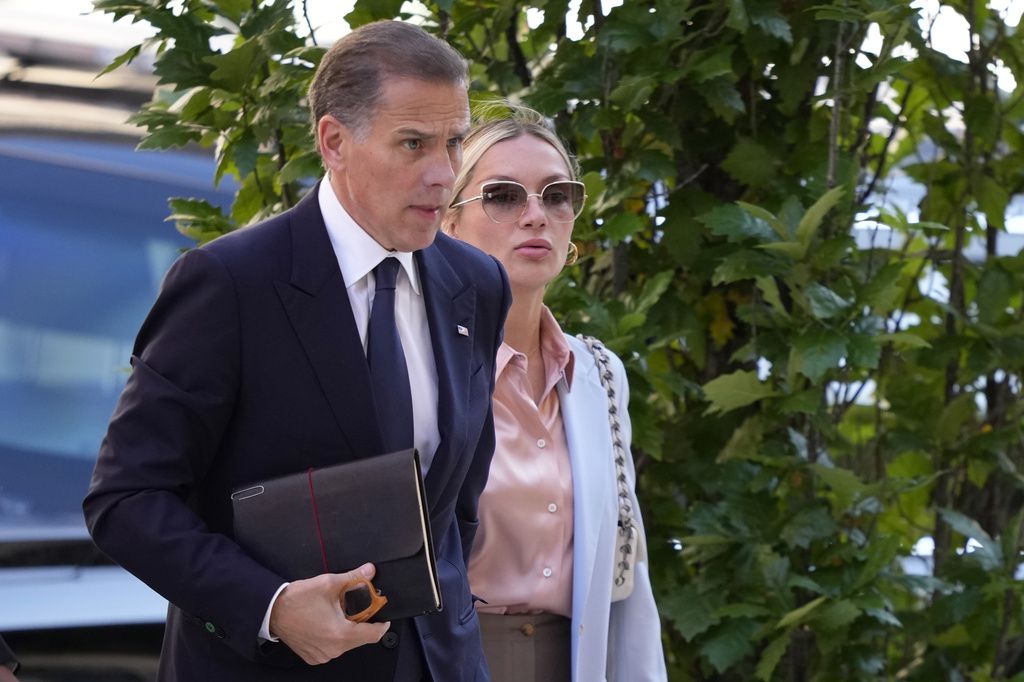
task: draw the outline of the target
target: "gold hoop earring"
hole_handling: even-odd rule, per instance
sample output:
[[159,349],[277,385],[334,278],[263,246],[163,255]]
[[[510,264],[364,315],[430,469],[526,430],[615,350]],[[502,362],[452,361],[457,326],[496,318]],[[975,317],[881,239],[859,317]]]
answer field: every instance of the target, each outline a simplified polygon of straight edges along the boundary
[[568,253],[565,264],[568,266],[574,265],[577,261],[579,256],[579,251],[577,245],[573,242],[570,241],[568,251]]

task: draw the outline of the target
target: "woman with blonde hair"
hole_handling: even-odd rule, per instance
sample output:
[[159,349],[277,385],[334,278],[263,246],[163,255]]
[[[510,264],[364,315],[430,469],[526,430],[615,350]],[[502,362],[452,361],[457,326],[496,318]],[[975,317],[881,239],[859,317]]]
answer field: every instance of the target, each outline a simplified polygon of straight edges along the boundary
[[540,114],[523,107],[507,106],[511,114],[476,126],[463,142],[463,164],[453,189],[453,200],[442,224],[444,230],[496,257],[508,272],[513,298],[497,359],[493,406],[497,444],[486,488],[480,500],[480,525],[469,562],[470,585],[477,602],[486,653],[494,682],[645,682],[666,679],[659,618],[649,581],[643,527],[634,491],[635,473],[629,446],[628,385],[621,360],[595,340],[565,335],[544,302],[545,287],[578,256],[570,234],[587,198],[574,161]]

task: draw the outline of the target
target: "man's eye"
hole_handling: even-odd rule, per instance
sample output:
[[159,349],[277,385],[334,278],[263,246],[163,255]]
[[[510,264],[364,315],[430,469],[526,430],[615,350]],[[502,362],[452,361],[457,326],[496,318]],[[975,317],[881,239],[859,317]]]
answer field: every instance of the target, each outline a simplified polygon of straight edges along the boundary
[[403,144],[407,149],[412,150],[419,150],[422,146],[422,142],[417,139],[404,140]]
[[458,138],[453,138],[448,141],[448,148],[461,148],[464,140],[460,137]]

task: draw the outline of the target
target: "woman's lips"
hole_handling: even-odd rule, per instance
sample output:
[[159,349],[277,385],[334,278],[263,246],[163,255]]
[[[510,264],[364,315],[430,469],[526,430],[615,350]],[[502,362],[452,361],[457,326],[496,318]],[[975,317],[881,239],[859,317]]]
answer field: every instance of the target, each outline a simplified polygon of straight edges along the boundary
[[515,252],[519,255],[532,259],[540,259],[545,257],[551,252],[551,245],[547,240],[539,239],[531,239],[515,247]]

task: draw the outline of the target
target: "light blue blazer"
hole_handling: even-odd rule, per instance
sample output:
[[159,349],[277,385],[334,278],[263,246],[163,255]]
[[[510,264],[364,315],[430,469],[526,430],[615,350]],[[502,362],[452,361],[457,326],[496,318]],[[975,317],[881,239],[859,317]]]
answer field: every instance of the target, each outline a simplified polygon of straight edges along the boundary
[[[627,599],[611,603],[618,506],[615,468],[608,416],[608,399],[599,377],[597,364],[584,342],[567,334],[566,338],[576,359],[571,390],[566,390],[565,382],[558,382],[558,393],[573,475],[574,527],[572,619],[572,682],[664,682],[667,678],[660,633],[660,622],[651,587],[647,564],[637,561],[634,591]],[[622,435],[628,453],[631,440],[631,424],[627,410],[629,391],[624,368],[620,359],[608,350]],[[635,470],[631,455],[626,465],[636,518],[643,534],[643,525],[635,495]]]

